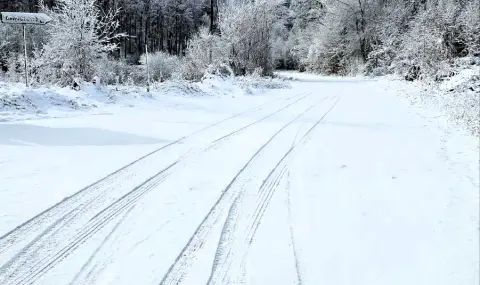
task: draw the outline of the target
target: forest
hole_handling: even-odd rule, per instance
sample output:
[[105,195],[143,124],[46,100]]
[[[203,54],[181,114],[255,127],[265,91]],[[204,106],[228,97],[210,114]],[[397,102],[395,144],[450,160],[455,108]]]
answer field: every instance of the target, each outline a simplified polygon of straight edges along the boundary
[[[256,73],[269,76],[277,69],[292,69],[330,75],[354,75],[359,74],[373,76],[396,74],[407,80],[440,80],[453,75],[462,67],[480,64],[480,0],[231,0],[0,0],[0,12],[43,12],[54,20],[46,26],[27,25],[27,42],[29,77],[32,84],[48,84],[69,85],[75,77],[88,81],[97,76],[106,84],[131,82],[137,84],[146,84],[146,62],[148,57],[151,80],[162,81],[174,78],[198,81],[207,70],[227,68],[237,75]],[[0,66],[4,77],[15,82],[24,79],[22,26],[0,24]]]

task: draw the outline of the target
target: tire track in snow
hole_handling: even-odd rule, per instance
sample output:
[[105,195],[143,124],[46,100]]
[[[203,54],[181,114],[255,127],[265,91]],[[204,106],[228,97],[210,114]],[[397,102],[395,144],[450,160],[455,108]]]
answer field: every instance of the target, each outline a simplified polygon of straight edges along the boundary
[[[230,256],[234,256],[236,253],[230,245],[233,239],[235,239],[238,226],[238,220],[236,220],[234,215],[240,214],[242,210],[241,208],[243,200],[242,198],[238,197],[232,206],[237,211],[229,211],[229,216],[227,219],[228,223],[225,223],[217,249],[216,257],[212,266],[212,272],[223,272],[225,275],[215,274],[215,275],[211,273],[207,284],[230,284],[229,276],[226,273],[229,273],[232,267],[234,259],[230,258]],[[269,173],[269,179],[264,181],[261,187],[267,194],[276,189],[282,180],[286,168],[280,169],[277,164],[274,172]],[[244,269],[241,262],[236,269],[240,270]],[[257,215],[263,214],[261,211],[264,208],[260,208]],[[254,219],[260,222],[257,216]],[[249,245],[252,240],[247,241]],[[242,197],[242,194],[238,195]],[[222,250],[226,248],[228,250]]]
[[113,184],[115,181],[124,180],[131,178],[131,172],[135,170],[133,167],[139,167],[141,163],[162,151],[180,143],[193,136],[247,113],[260,110],[273,101],[285,99],[289,100],[296,96],[285,96],[260,105],[252,109],[247,110],[222,120],[178,139],[139,158],[114,172],[82,189],[74,194],[65,198],[58,203],[40,213],[34,217],[18,226],[14,229],[0,237],[0,255],[4,253],[10,246],[19,242],[24,234],[42,227],[42,223],[49,224],[51,218],[58,216],[67,216],[69,210],[77,204],[87,204],[82,199],[92,200],[88,194],[102,192],[98,190]]
[[[129,208],[119,219],[113,228],[109,232],[105,237],[101,243],[95,250],[84,264],[80,270],[69,284],[74,284],[80,282],[84,284],[88,284],[87,279],[92,275],[95,268],[92,268],[86,275],[82,277],[82,273],[86,271],[86,270],[93,262],[95,258],[102,249],[106,244],[113,236],[113,235],[121,225],[135,207],[135,205]],[[78,281],[82,279],[84,281]]]
[[0,256],[5,252],[13,245],[21,241],[23,236],[28,233],[46,227],[44,224],[50,223],[51,219],[61,216],[66,216],[69,210],[79,204],[84,204],[83,199],[88,199],[90,194],[98,193],[100,189],[112,184],[116,181],[130,178],[130,172],[136,170],[131,168],[138,167],[141,163],[162,151],[179,144],[189,138],[212,128],[220,125],[231,120],[247,113],[259,111],[269,104],[276,101],[284,99],[289,100],[296,96],[285,96],[262,104],[252,109],[241,112],[212,124],[192,133],[184,136],[137,159],[97,181],[83,188],[72,195],[66,197],[61,201],[19,225],[10,231],[0,236]]
[[[35,280],[53,267],[99,230],[113,219],[124,212],[127,207],[135,204],[138,200],[165,180],[175,168],[189,156],[187,152],[185,155],[143,183],[121,197],[98,213],[79,229],[77,224],[77,229],[73,232],[67,233],[59,231],[64,227],[68,228],[77,217],[82,217],[88,209],[85,204],[82,204],[55,222],[53,227],[50,227],[25,247],[12,259],[0,268],[0,281],[10,282],[8,283],[0,282],[2,284],[32,284]],[[54,252],[50,251],[42,252],[45,244],[57,247],[59,242],[59,238],[63,239],[70,234],[70,242],[62,248]],[[307,94],[281,108],[283,110],[302,100],[308,96]],[[279,112],[277,111],[256,121],[261,122]],[[234,131],[229,134],[233,135],[239,133]],[[22,271],[27,271],[26,275],[22,275]]]
[[[243,201],[249,201],[242,198],[248,193],[243,192],[239,193],[240,199],[236,199],[231,206],[231,210],[224,225],[212,268],[211,274],[207,284],[230,284],[230,279],[237,278],[231,271],[243,267],[251,243],[252,243],[261,221],[278,185],[283,178],[286,172],[288,164],[288,160],[297,148],[298,145],[303,145],[311,139],[311,134],[315,129],[333,109],[339,101],[338,98],[322,117],[310,128],[306,132],[301,138],[299,142],[295,142],[270,172],[258,190],[259,194],[254,206],[248,205],[244,205]],[[297,274],[299,281],[301,278],[297,267]],[[253,212],[249,209],[256,208]],[[243,221],[243,225],[238,223]],[[298,266],[298,259],[296,263]]]
[[[97,214],[86,224],[74,233],[67,245],[53,251],[48,251],[41,256],[39,260],[35,260],[35,256],[33,256],[27,251],[17,258],[14,263],[8,264],[9,265],[5,272],[1,272],[0,277],[6,276],[6,280],[0,283],[3,285],[17,284],[15,285],[31,284],[35,282],[35,279],[41,276],[60,262],[112,220],[122,214],[132,206],[144,195],[166,179],[169,173],[168,171],[180,161],[177,161],[159,175],[154,176],[119,199]],[[62,233],[58,238],[55,231],[53,234],[44,236],[45,242],[52,243],[51,239],[57,238],[62,239]],[[38,244],[31,245],[36,253],[42,246],[43,241]]]
[[248,182],[251,174],[247,171],[252,171],[252,167],[257,161],[263,152],[271,143],[275,138],[307,112],[328,98],[324,98],[297,115],[273,134],[268,141],[265,142],[249,160],[237,173],[223,191],[219,198],[204,218],[191,237],[174,262],[167,271],[159,284],[164,285],[179,284],[185,277],[194,260],[196,254],[203,246],[206,240],[213,228],[221,218],[223,213],[229,205],[235,204],[234,202],[238,194]]
[[288,213],[288,219],[290,238],[292,244],[292,248],[293,254],[295,261],[295,267],[296,273],[297,285],[302,285],[304,284],[301,273],[300,268],[300,261],[298,255],[298,250],[295,241],[293,225],[292,217],[291,202],[291,197],[290,199],[291,192],[290,175],[290,171],[291,170],[287,169],[287,175],[286,196],[286,202]]

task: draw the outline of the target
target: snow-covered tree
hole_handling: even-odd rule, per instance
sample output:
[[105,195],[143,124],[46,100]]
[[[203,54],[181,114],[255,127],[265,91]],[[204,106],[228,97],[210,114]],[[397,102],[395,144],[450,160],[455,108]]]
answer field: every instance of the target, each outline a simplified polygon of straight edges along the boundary
[[183,72],[184,77],[188,79],[199,79],[202,77],[209,66],[219,66],[223,64],[228,64],[230,59],[229,48],[229,44],[224,38],[210,32],[210,28],[204,27],[200,31],[189,43],[187,49],[184,61]]
[[262,68],[264,74],[270,74],[274,68],[274,64],[272,54],[272,33],[276,18],[276,9],[279,2],[271,1],[257,1],[253,2],[247,1],[232,1],[221,9],[220,16],[220,28],[222,37],[230,44],[231,63],[232,67],[237,74],[243,74],[252,72],[257,68]]
[[[294,53],[309,69],[320,72],[345,74],[362,70],[366,67],[365,71],[371,74],[399,73],[406,74],[413,72],[413,77],[423,76],[432,77],[445,76],[446,66],[451,65],[447,60],[459,57],[479,55],[479,35],[480,17],[478,13],[480,5],[479,0],[410,0],[406,1],[388,0],[322,0],[324,15],[316,17],[322,21],[312,21],[307,12],[297,7],[297,29],[291,30],[295,37]],[[309,22],[315,24],[314,29]]]
[[315,35],[321,27],[325,13],[325,8],[324,1],[316,0],[292,0],[290,8],[293,20],[292,21],[292,26],[287,43],[290,60],[293,61],[295,67],[301,70],[305,69],[309,64],[307,59],[311,45],[315,38]]
[[303,30],[307,29],[312,23],[316,23],[324,15],[324,11],[325,5],[323,0],[292,0],[291,8],[295,16],[294,21],[294,26],[296,29]]
[[115,33],[119,25],[116,16],[118,11],[112,10],[104,14],[97,5],[97,0],[56,0],[56,6],[49,8],[41,3],[42,10],[51,16],[53,20],[48,26],[48,42],[38,51],[35,63],[38,70],[43,70],[42,76],[44,81],[47,77],[62,84],[67,84],[72,78],[72,76],[77,76],[89,80],[94,76],[97,67],[95,63],[98,59],[117,48],[117,44],[112,42],[123,35]]

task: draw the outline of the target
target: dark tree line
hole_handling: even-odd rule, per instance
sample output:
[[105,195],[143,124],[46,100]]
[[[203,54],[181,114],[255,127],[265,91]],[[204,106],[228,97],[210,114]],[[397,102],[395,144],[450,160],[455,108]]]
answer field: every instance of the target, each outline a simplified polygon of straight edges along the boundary
[[[117,32],[128,35],[118,42],[120,48],[114,55],[118,58],[124,58],[131,62],[137,62],[140,56],[144,53],[147,46],[150,52],[162,51],[174,55],[184,55],[188,42],[201,26],[209,26],[212,31],[216,29],[215,19],[218,12],[218,6],[216,0],[98,0],[97,5],[104,11],[119,10],[118,18],[121,23]],[[38,0],[0,0],[0,11],[19,12],[38,12]],[[44,0],[45,4],[50,7],[55,6],[55,0]]]

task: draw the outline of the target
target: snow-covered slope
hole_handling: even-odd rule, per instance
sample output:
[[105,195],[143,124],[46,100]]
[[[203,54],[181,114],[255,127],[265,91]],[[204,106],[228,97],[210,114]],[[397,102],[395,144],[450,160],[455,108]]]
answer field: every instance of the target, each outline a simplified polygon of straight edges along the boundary
[[41,87],[27,88],[19,83],[8,83],[0,81],[0,121],[6,121],[26,119],[64,116],[68,113],[75,111],[79,114],[87,112],[96,112],[106,105],[132,106],[167,96],[184,97],[209,96],[225,96],[234,97],[258,94],[265,90],[286,88],[290,87],[287,81],[278,79],[266,79],[253,76],[243,77],[225,77],[207,74],[201,82],[195,83],[184,81],[167,81],[163,83],[155,83],[147,93],[147,87],[125,86],[97,86],[87,83],[83,85],[81,90],[76,91],[71,88],[48,87]]
[[440,84],[436,83],[417,82],[408,84],[397,80],[384,81],[387,85],[386,89],[392,89],[400,95],[410,100],[412,103],[430,111],[430,115],[439,119],[446,128],[464,129],[478,137],[480,136],[480,66],[473,66],[470,68],[462,69],[459,73],[447,79]]

